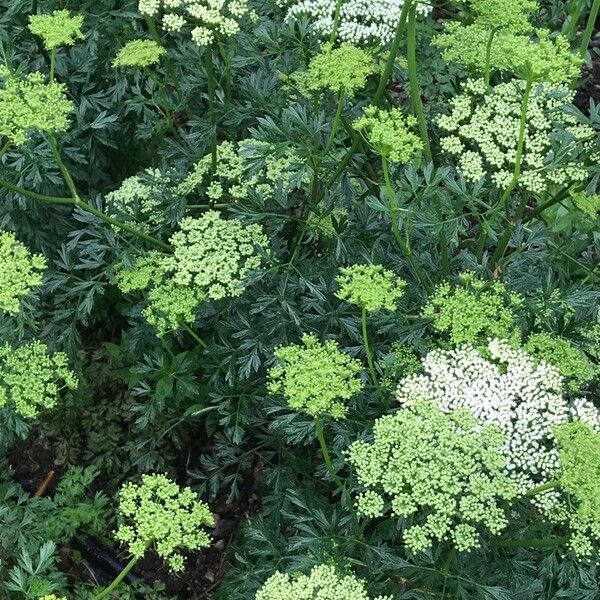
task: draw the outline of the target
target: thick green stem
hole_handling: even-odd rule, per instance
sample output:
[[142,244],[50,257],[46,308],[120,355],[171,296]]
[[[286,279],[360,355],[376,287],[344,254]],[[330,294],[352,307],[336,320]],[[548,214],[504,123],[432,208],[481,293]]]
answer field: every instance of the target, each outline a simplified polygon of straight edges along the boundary
[[[54,202],[73,204],[81,209],[114,226],[129,232],[136,236],[162,248],[164,250],[171,251],[171,247],[167,244],[127,223],[121,222],[103,213],[90,204],[82,200],[78,193],[74,182],[63,160],[54,137],[49,134],[49,140],[51,148],[56,160],[64,180],[71,194],[72,198],[67,202]],[[51,201],[41,198],[35,198],[30,192],[29,197],[46,201]]]
[[133,557],[127,564],[121,572],[114,580],[111,584],[98,594],[94,596],[92,600],[100,600],[106,597],[119,585],[140,559],[142,557]]
[[373,104],[378,106],[383,98],[390,78],[392,74],[396,58],[398,54],[407,18],[408,12],[414,0],[406,0],[401,11],[396,28],[395,33],[385,66],[380,77],[379,84],[373,99]]
[[221,42],[218,43],[219,50],[225,66],[225,93],[227,101],[231,103],[232,95],[232,77],[231,58],[230,54],[226,45]]
[[319,442],[324,460],[328,471],[330,475],[333,479],[338,479],[334,471],[332,461],[328,449],[324,435],[323,423],[320,417],[315,417],[315,426],[317,438]]
[[558,480],[554,480],[547,483],[532,488],[524,494],[528,497],[532,497],[539,494],[552,489],[556,488],[560,483]]
[[527,538],[515,540],[492,540],[489,544],[496,547],[517,548],[537,548],[541,549],[546,548],[553,548],[561,546],[568,542],[571,536],[562,536],[564,537],[542,539],[532,538]]
[[525,134],[527,122],[527,114],[533,82],[532,76],[528,75],[522,101],[521,110],[519,131],[513,176],[502,196],[499,202],[500,207],[504,206],[519,181],[521,171],[525,139]]
[[392,232],[398,245],[406,257],[416,277],[426,289],[430,288],[418,264],[413,255],[411,250],[401,234],[398,223],[399,217],[399,211],[391,181],[388,160],[382,155],[383,172],[386,192],[390,213],[392,228]]
[[423,145],[424,155],[427,162],[432,162],[432,154],[429,140],[427,127],[421,95],[417,69],[416,50],[416,4],[412,2],[408,15],[407,46],[407,57],[409,80],[412,104],[418,123],[420,135]]
[[593,32],[600,8],[600,0],[593,0],[589,16],[587,22],[586,27],[583,34],[580,49],[580,56],[582,60],[585,58],[591,39]]
[[216,82],[214,72],[213,49],[212,45],[205,47],[205,65],[207,77],[208,92],[209,110],[210,121],[212,126],[211,145],[211,174],[214,175],[217,165],[217,135],[216,100]]
[[374,365],[373,357],[372,352],[369,341],[367,325],[367,312],[363,306],[361,318],[362,326],[362,333],[365,350],[369,368],[370,376],[374,387],[377,388],[378,384],[376,372]]
[[332,125],[330,133],[325,147],[324,154],[327,154],[331,147],[335,139],[335,136],[339,128],[345,101],[345,96],[344,92],[341,88],[338,94],[338,100],[336,112]]
[[497,28],[493,28],[490,33],[486,47],[486,52],[484,74],[484,80],[486,88],[489,88],[490,83],[491,71],[491,52],[494,38],[497,32]]
[[62,205],[74,204],[74,200],[72,198],[60,197],[55,197],[37,193],[26,189],[5,180],[0,180],[0,188],[5,188],[29,198],[51,204],[64,204]]
[[186,324],[182,324],[187,331],[202,348],[207,349],[208,345],[197,335],[190,326]]
[[54,79],[55,74],[56,54],[56,48],[52,48],[50,55],[50,76],[49,78],[51,83]]
[[572,3],[572,8],[570,8],[568,16],[563,23],[562,34],[571,39],[574,35],[577,29],[583,10],[585,4],[585,0],[574,0]]
[[339,28],[341,17],[341,8],[344,0],[337,0],[336,3],[334,18],[333,25],[329,40],[330,44],[334,45],[337,38],[337,35]]

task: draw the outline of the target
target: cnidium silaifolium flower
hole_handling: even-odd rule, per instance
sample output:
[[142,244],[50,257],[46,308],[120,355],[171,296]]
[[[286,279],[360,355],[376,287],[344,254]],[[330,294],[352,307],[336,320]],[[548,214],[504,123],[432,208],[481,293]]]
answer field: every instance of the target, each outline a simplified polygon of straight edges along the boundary
[[381,265],[357,264],[341,268],[339,274],[336,278],[339,288],[335,295],[348,303],[356,305],[368,312],[372,312],[383,309],[391,311],[396,310],[398,301],[403,297],[406,285],[405,281],[399,278],[391,271]]
[[519,294],[510,291],[502,281],[487,282],[471,271],[460,273],[458,285],[451,285],[448,281],[438,285],[433,294],[428,300],[422,311],[422,316],[431,321],[433,329],[447,336],[450,343],[456,345],[467,343],[476,346],[487,345],[489,338],[507,339],[519,344],[521,336],[517,311],[523,304],[523,299]]
[[[371,596],[369,595],[364,581],[351,574],[341,574],[334,566],[322,564],[312,568],[308,574],[297,573],[291,574],[276,572],[266,581],[256,594],[255,600],[298,600],[302,599],[343,600],[370,600]],[[391,597],[376,596],[373,600],[392,600]]]
[[57,596],[54,594],[50,594],[52,595],[46,595],[38,598],[38,600],[66,600],[68,599],[64,596]]
[[311,59],[307,71],[295,73],[294,78],[299,88],[308,93],[326,90],[341,94],[347,98],[351,98],[357,92],[365,88],[369,76],[377,72],[377,67],[372,54],[365,50],[346,43],[336,48],[328,44],[324,45],[320,52]]
[[598,375],[598,368],[594,366],[584,353],[566,339],[546,332],[530,335],[524,346],[525,350],[532,356],[556,367],[565,381],[567,388],[575,392]]
[[341,351],[336,341],[329,340],[321,344],[313,334],[303,334],[302,345],[293,345],[277,348],[274,354],[279,364],[270,369],[268,389],[271,393],[283,395],[292,409],[304,411],[314,417],[328,415],[335,419],[345,418],[347,411],[346,401],[363,389],[363,382],[355,376],[363,369],[360,361],[353,359]]
[[28,27],[32,34],[36,35],[42,39],[47,50],[51,51],[63,46],[72,46],[79,40],[85,39],[81,29],[84,19],[83,15],[76,15],[72,16],[68,10],[56,10],[51,14],[30,15]]
[[570,198],[574,206],[586,216],[592,219],[596,219],[600,213],[600,194],[589,194],[584,191],[578,192],[572,191]]
[[411,407],[380,418],[375,423],[372,442],[355,441],[348,449],[347,460],[354,468],[359,485],[365,489],[356,498],[358,512],[373,519],[389,514],[408,521],[403,533],[404,542],[409,550],[415,553],[428,550],[436,541],[449,541],[458,551],[467,551],[480,547],[480,531],[482,527],[497,535],[508,525],[504,504],[517,497],[517,485],[506,472],[507,459],[502,450],[506,439],[498,426],[490,424],[481,425],[469,410],[461,409],[444,413],[434,403],[422,400]]
[[[281,188],[284,193],[290,191],[297,183],[298,175],[302,162],[295,150],[290,147],[279,149],[270,143],[247,139],[237,142],[224,141],[217,146],[217,160],[216,169],[212,170],[212,158],[209,153],[196,163],[175,191],[183,196],[198,193],[210,202],[217,202],[225,199],[244,200],[255,194],[264,199],[272,198],[276,188]],[[248,156],[260,155],[260,161],[249,160]]]
[[41,255],[32,253],[10,232],[2,231],[0,235],[0,310],[12,315],[18,314],[21,307],[21,300],[30,294],[33,289],[38,287],[42,284],[44,272],[47,266],[46,259]]
[[50,353],[45,344],[37,340],[22,346],[16,347],[6,344],[0,347],[0,407],[11,405],[19,416],[28,419],[34,419],[42,409],[52,409],[57,402],[60,391],[65,388],[76,389],[78,385],[77,378],[68,366],[68,357],[62,352]]
[[248,0],[139,0],[138,9],[144,15],[158,20],[166,32],[177,33],[185,29],[190,30],[191,38],[198,46],[207,46],[219,39],[232,36],[239,32],[244,21],[257,19],[256,14],[252,9]]
[[[550,89],[540,85],[533,87],[528,101],[524,121],[522,154],[519,158],[519,177],[515,180],[515,169],[525,82],[514,80],[487,88],[482,80],[470,80],[465,84],[464,92],[452,99],[450,114],[438,116],[437,123],[443,133],[440,143],[443,150],[457,158],[459,170],[468,181],[475,182],[487,177],[501,190],[511,189],[515,185],[535,194],[543,194],[551,185],[566,185],[586,180],[587,170],[581,159],[595,134],[590,126],[578,123],[575,117],[561,108],[575,96],[567,89]],[[554,164],[553,145],[558,136],[562,136],[561,161]]]
[[182,571],[185,564],[185,558],[182,552],[210,547],[211,539],[205,528],[214,525],[214,517],[208,506],[198,498],[197,494],[187,487],[181,488],[162,474],[143,475],[139,484],[130,482],[123,485],[119,493],[118,515],[118,526],[114,538],[125,546],[134,559],[140,559],[151,546],[168,565],[172,571]]
[[[387,44],[392,41],[405,0],[372,0],[368,2],[361,0],[345,0],[340,7],[340,17],[334,41],[343,42],[359,46],[369,47]],[[293,22],[303,17],[308,17],[312,25],[312,29],[320,39],[330,39],[334,32],[336,11],[339,0],[277,0],[278,4],[287,9],[286,21]],[[418,14],[427,15],[431,10],[431,2],[417,2],[417,8]]]
[[45,76],[41,73],[37,72],[26,75],[22,78],[10,71],[7,67],[0,65],[0,137],[4,137],[7,141],[16,146],[20,146],[26,143],[32,131],[48,133],[56,133],[66,131],[70,122],[70,116],[74,109],[73,104],[66,96],[66,86],[55,82],[45,83]]
[[411,115],[405,117],[399,109],[395,108],[384,110],[374,106],[367,106],[364,110],[364,115],[353,122],[353,126],[363,137],[372,148],[381,156],[391,163],[406,164],[423,150],[423,144],[419,136],[411,130],[417,125],[416,118]]
[[555,433],[559,448],[560,474],[555,483],[564,492],[570,495],[571,500],[568,504],[567,522],[570,527],[570,534],[568,545],[575,555],[581,558],[590,558],[595,555],[600,544],[600,433],[581,421],[576,421],[558,426]]
[[118,52],[112,64],[113,68],[126,67],[146,68],[159,63],[161,56],[167,51],[154,40],[147,40],[139,39],[130,41],[122,48]]
[[123,293],[148,290],[148,304],[143,313],[150,324],[154,325],[160,337],[183,325],[193,324],[198,306],[207,299],[215,301],[238,296],[243,293],[247,277],[253,272],[260,269],[262,259],[259,252],[267,247],[268,240],[258,224],[245,225],[234,219],[223,219],[217,211],[207,211],[201,218],[185,218],[180,223],[180,228],[171,238],[172,254],[153,252],[138,258],[132,266],[119,265],[116,270],[117,284]]

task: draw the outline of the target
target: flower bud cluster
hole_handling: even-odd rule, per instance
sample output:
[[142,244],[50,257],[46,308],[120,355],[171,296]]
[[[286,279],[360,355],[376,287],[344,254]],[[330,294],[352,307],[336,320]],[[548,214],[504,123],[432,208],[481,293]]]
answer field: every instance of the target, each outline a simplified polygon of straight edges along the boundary
[[0,310],[13,315],[19,312],[21,299],[29,294],[31,290],[42,284],[43,274],[47,265],[46,260],[41,254],[33,254],[17,239],[12,232],[0,232]]
[[[338,30],[338,41],[345,42],[358,46],[365,45],[385,45],[392,41],[397,24],[404,4],[404,0],[345,0],[341,6],[341,17]],[[286,20],[292,22],[302,17],[309,17],[316,34],[323,39],[328,38],[333,30],[336,7],[336,0],[277,0],[280,5],[288,9]],[[418,2],[417,7],[418,14],[428,14],[431,10],[431,4],[427,2]]]
[[410,161],[417,153],[423,149],[423,145],[418,135],[410,131],[416,124],[416,119],[412,115],[405,117],[399,109],[395,108],[384,110],[374,106],[367,106],[364,110],[364,115],[355,121],[353,126],[380,155],[393,163],[404,164]]
[[47,50],[51,51],[61,46],[72,46],[77,40],[84,39],[84,35],[81,31],[84,19],[83,15],[78,15],[72,16],[68,10],[57,10],[50,14],[33,15],[29,16],[29,29],[34,35],[38,36],[42,39]]
[[[371,598],[365,587],[365,582],[352,575],[340,575],[332,565],[317,565],[311,569],[308,575],[297,573],[291,575],[279,572],[275,573],[267,580],[256,594],[255,600],[367,600]],[[391,597],[378,596],[372,600],[392,600]]]
[[207,505],[198,499],[197,494],[187,487],[183,489],[163,475],[142,475],[141,484],[127,483],[120,489],[118,512],[119,525],[115,533],[116,540],[124,544],[132,556],[140,559],[152,545],[159,556],[166,561],[172,571],[180,571],[184,568],[185,558],[181,551],[186,550],[195,550],[210,547],[211,538],[203,528],[214,525],[214,517]]
[[159,62],[161,56],[167,51],[153,40],[136,39],[129,42],[122,48],[118,52],[112,64],[113,68],[124,67],[131,67],[146,68]]
[[403,296],[406,282],[396,277],[394,273],[386,269],[381,265],[364,265],[358,264],[340,269],[340,274],[335,278],[340,287],[336,293],[337,297],[370,312],[382,309],[393,311],[396,309],[398,300]]
[[[488,91],[482,81],[470,80],[465,86],[465,91],[451,101],[451,114],[438,117],[437,122],[444,135],[440,142],[442,149],[457,158],[459,170],[468,181],[475,182],[488,176],[499,189],[506,189],[512,180],[516,161],[524,87],[524,82],[516,80],[494,86]],[[573,92],[566,90],[550,90],[539,84],[532,90],[527,108],[523,158],[519,185],[529,192],[541,194],[552,184],[563,185],[584,180],[588,172],[579,159],[582,149],[586,148],[594,137],[594,131],[590,126],[578,123],[575,117],[562,110],[562,106],[573,99]],[[564,156],[559,165],[553,165],[553,143],[558,135],[565,135],[570,138],[561,145]]]
[[256,14],[251,8],[248,0],[139,0],[138,10],[144,15],[161,19],[162,26],[165,30],[173,33],[178,32],[185,28],[191,28],[191,38],[198,46],[207,46],[224,37],[229,37],[238,33],[242,22],[247,19],[256,19]]
[[45,83],[45,76],[39,72],[31,73],[22,78],[10,71],[6,66],[0,65],[0,137],[6,137],[13,145],[20,146],[26,142],[31,131],[51,133],[66,131],[70,121],[69,117],[73,110],[73,104],[66,96],[66,86],[55,82]]
[[[265,199],[271,198],[276,188],[281,186],[284,191],[291,189],[294,184],[295,176],[301,161],[294,151],[288,148],[282,153],[276,153],[269,143],[252,140],[245,140],[237,143],[226,141],[217,146],[217,169],[212,175],[212,158],[209,154],[195,164],[190,172],[177,188],[177,193],[185,196],[200,190],[211,201],[216,202],[222,199],[244,200],[252,193],[256,193]],[[246,158],[245,154],[266,150],[263,165],[259,168]]]
[[63,352],[49,353],[46,345],[36,340],[23,346],[16,347],[6,344],[0,347],[0,408],[8,404],[13,405],[17,414],[24,418],[31,419],[36,417],[40,410],[53,408],[56,404],[59,392],[62,388],[76,389],[78,385],[77,379],[68,366],[68,357]]
[[358,512],[370,517],[380,517],[388,512],[409,522],[403,534],[405,544],[414,553],[427,550],[437,541],[450,540],[457,550],[466,551],[479,547],[479,531],[482,526],[494,534],[500,533],[508,524],[502,503],[513,499],[517,494],[517,484],[506,472],[507,461],[504,451],[505,438],[500,428],[492,424],[481,425],[470,411],[461,409],[444,412],[433,402],[421,400],[408,407],[378,419],[375,424],[372,443],[361,441],[353,443],[348,449],[348,461],[355,468],[358,482],[367,490],[357,497]]
[[271,393],[283,395],[292,409],[305,411],[313,417],[317,417],[326,414],[336,419],[344,418],[348,409],[344,402],[363,389],[363,382],[355,376],[363,369],[360,361],[353,359],[341,351],[338,344],[331,340],[321,344],[314,335],[304,334],[302,338],[303,346],[293,345],[277,348],[274,354],[280,364],[270,369],[268,389]]
[[446,281],[439,285],[422,310],[422,316],[432,321],[433,328],[437,331],[448,335],[450,342],[455,345],[467,343],[474,345],[487,344],[487,339],[495,337],[520,342],[520,334],[514,309],[522,305],[523,301],[520,295],[509,291],[504,283],[500,281],[489,283],[480,278],[474,272],[462,272],[460,276],[460,285],[452,286]]

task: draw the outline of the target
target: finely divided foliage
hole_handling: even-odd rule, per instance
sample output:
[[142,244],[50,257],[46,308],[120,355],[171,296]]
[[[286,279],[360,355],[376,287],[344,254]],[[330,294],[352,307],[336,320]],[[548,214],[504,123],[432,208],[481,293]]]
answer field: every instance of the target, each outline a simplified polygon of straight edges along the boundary
[[451,600],[579,599],[600,597],[600,202],[598,74],[600,0],[368,0],[83,0],[75,2],[12,0],[0,11],[0,598],[8,600]]

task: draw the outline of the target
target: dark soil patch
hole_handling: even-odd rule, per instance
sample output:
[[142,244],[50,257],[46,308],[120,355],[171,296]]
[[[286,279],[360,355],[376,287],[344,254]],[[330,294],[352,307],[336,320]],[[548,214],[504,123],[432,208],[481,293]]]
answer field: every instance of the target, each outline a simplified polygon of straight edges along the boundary
[[600,103],[600,56],[595,55],[593,59],[591,67],[585,66],[582,75],[583,82],[578,90],[573,103],[585,114],[589,113],[590,100],[593,100],[596,104]]

